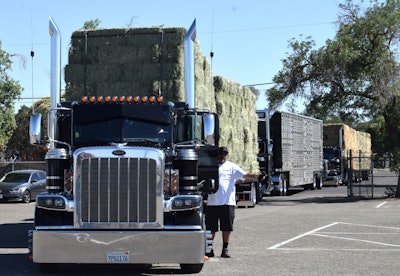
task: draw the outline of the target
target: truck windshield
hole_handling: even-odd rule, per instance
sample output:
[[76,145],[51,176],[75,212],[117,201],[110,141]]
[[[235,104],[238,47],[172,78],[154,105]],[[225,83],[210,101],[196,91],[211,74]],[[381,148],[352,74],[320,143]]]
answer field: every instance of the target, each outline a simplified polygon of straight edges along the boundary
[[108,145],[113,142],[118,143],[138,144],[143,145],[154,145],[167,143],[169,142],[171,133],[168,125],[159,124],[152,122],[122,118],[114,118],[114,119],[98,121],[87,122],[79,124],[75,124],[74,131],[74,145],[77,147],[99,145]]

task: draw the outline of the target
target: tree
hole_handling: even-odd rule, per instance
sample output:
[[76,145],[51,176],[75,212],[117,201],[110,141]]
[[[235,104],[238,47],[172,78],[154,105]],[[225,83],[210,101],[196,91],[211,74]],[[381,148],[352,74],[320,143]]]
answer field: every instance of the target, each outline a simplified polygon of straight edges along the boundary
[[[22,161],[43,161],[45,156],[45,146],[34,146],[30,144],[29,130],[30,116],[32,113],[32,107],[28,107],[23,105],[15,116],[17,122],[17,126],[7,144],[7,148],[5,152],[6,158],[11,159],[17,158]],[[46,97],[34,103],[34,112],[42,114],[42,139],[46,142],[47,126],[47,111],[50,105],[50,97]]]
[[363,121],[379,117],[383,118],[387,140],[387,150],[395,151],[400,150],[400,128],[398,123],[400,118],[400,107],[399,103],[400,89],[400,83],[399,79],[400,71],[397,51],[400,40],[400,0],[389,0],[385,1],[371,0],[371,6],[364,9],[348,0],[345,4],[340,5],[342,13],[338,17],[338,29],[334,39],[326,41],[325,45],[315,50],[315,43],[310,37],[300,40],[291,40],[288,47],[292,49],[291,54],[283,60],[283,68],[273,79],[275,85],[270,89],[266,91],[267,98],[272,106],[280,105],[289,96],[306,99],[306,114],[328,121],[336,120],[355,125]]
[[14,108],[13,108],[15,100],[20,96],[23,90],[19,83],[11,78],[7,73],[11,69],[12,65],[12,61],[11,59],[13,55],[8,53],[1,48],[1,40],[0,43],[0,111],[0,151],[3,151],[12,133],[16,126],[14,115]]
[[82,29],[85,30],[93,30],[95,29],[100,25],[101,21],[97,18],[94,20],[85,21],[83,26]]

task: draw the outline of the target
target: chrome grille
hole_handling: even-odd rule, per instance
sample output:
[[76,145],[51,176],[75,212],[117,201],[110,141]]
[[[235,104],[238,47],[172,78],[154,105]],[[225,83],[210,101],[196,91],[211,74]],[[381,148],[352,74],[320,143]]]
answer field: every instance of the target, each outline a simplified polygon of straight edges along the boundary
[[155,160],[147,158],[119,158],[99,157],[84,159],[81,161],[80,206],[80,219],[83,224],[107,224],[108,226],[117,225],[127,227],[131,224],[142,223],[152,223],[157,221],[157,181],[156,170],[157,164]]

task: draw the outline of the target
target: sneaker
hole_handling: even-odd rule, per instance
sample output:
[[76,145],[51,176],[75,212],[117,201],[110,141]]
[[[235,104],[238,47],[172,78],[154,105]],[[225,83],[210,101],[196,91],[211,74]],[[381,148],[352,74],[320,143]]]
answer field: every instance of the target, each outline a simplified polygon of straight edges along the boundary
[[210,253],[209,253],[204,254],[208,257],[214,257],[214,252],[212,249]]
[[228,252],[228,249],[223,249],[222,254],[221,252],[221,257],[224,258],[230,258],[231,257]]

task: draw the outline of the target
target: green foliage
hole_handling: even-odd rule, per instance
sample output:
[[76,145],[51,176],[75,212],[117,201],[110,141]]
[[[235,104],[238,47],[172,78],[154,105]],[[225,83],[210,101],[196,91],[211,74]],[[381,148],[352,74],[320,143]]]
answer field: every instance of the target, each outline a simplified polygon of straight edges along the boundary
[[[11,159],[17,158],[22,161],[44,161],[45,152],[44,147],[31,145],[29,139],[29,126],[30,116],[32,113],[32,109],[25,106],[22,106],[15,117],[17,122],[17,126],[10,139],[7,145],[7,149],[5,153],[6,158]],[[47,117],[46,115],[49,105],[48,97],[35,103],[35,113],[42,113],[42,138],[45,133],[47,133]]]
[[97,18],[94,20],[85,21],[83,26],[82,29],[85,30],[91,30],[98,29],[96,28],[100,25],[101,21]]
[[0,42],[0,111],[0,151],[4,150],[9,139],[12,133],[16,126],[14,115],[14,111],[13,106],[15,101],[21,94],[22,88],[18,82],[9,77],[7,73],[11,69],[12,65],[12,55],[8,53],[1,49],[1,40]]
[[274,78],[275,85],[271,89],[267,90],[266,94],[271,106],[278,106],[290,97],[304,98],[307,103],[305,113],[328,122],[343,122],[353,126],[375,119],[374,124],[381,124],[376,128],[383,132],[386,139],[382,140],[386,150],[397,150],[400,145],[400,131],[398,124],[400,117],[400,108],[399,104],[400,88],[399,76],[400,72],[397,51],[399,45],[400,31],[400,0],[371,1],[371,6],[364,9],[348,0],[345,4],[340,4],[341,12],[338,18],[338,29],[334,39],[326,41],[325,45],[317,49],[313,40],[309,37],[302,40],[290,40],[289,47],[292,51],[283,61],[283,68]]

